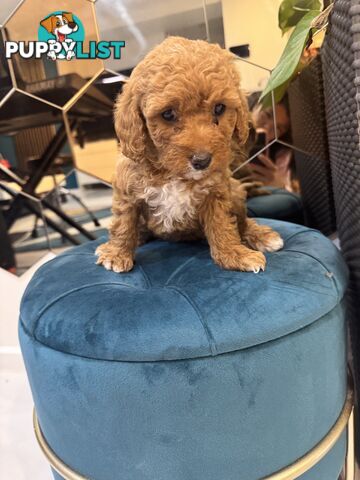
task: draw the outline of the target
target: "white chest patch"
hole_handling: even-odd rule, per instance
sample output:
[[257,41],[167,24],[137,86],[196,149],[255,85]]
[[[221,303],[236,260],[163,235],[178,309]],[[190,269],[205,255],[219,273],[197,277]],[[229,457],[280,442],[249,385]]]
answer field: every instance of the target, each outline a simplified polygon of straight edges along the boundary
[[183,182],[174,180],[160,187],[146,187],[142,196],[142,197],[150,208],[152,215],[158,219],[157,223],[161,223],[166,231],[170,232],[174,230],[174,224],[183,222],[186,217],[194,218],[198,201],[196,201],[187,187]]

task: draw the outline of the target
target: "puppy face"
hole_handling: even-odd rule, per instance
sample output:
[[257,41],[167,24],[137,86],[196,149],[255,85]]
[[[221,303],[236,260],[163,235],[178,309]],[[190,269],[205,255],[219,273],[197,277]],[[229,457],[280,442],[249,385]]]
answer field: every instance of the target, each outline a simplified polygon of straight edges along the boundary
[[172,173],[174,177],[198,179],[216,172],[226,171],[231,160],[231,143],[234,135],[241,144],[246,141],[248,128],[248,115],[245,102],[239,88],[239,79],[233,56],[218,46],[209,44],[203,41],[194,41],[173,37],[166,40],[145,58],[136,68],[118,101],[115,116],[115,124],[123,153],[133,159],[151,161],[156,169]]
[[66,35],[68,35],[78,30],[78,25],[74,21],[72,13],[68,12],[63,12],[62,14],[54,15],[48,17],[40,22],[40,23],[48,32],[53,34],[57,37],[64,37],[60,40],[64,40]]

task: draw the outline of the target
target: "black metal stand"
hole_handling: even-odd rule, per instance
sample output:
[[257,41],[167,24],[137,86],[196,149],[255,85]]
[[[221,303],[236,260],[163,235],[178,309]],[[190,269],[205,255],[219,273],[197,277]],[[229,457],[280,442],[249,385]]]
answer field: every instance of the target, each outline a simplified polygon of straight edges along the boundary
[[[21,193],[14,193],[11,189],[7,189],[5,185],[0,185],[5,190],[14,198],[9,209],[4,212],[5,220],[8,230],[20,215],[23,208],[30,210],[40,218],[44,218],[49,226],[66,238],[74,245],[81,243],[75,239],[70,235],[61,227],[48,217],[45,217],[40,210],[23,195],[22,193],[38,198],[35,192],[38,185],[43,177],[47,172],[66,141],[67,137],[65,126],[63,124],[55,136],[49,144],[44,153],[39,167],[33,175],[24,183],[17,182],[21,187]],[[97,238],[89,232],[59,208],[47,200],[42,198],[42,203],[59,217],[66,223],[90,240]],[[8,177],[9,181],[14,181],[13,177],[2,170],[3,174]],[[71,130],[75,129],[76,123],[74,120],[70,125]]]
[[[21,208],[25,208],[29,211],[37,216],[37,218],[44,220],[49,227],[56,231],[65,238],[75,245],[80,245],[81,243],[75,238],[70,235],[66,231],[50,218],[44,214],[38,206],[34,202],[23,195],[22,200]],[[4,184],[0,183],[0,188],[5,191],[14,198],[14,202],[18,198],[19,194],[8,187]]]

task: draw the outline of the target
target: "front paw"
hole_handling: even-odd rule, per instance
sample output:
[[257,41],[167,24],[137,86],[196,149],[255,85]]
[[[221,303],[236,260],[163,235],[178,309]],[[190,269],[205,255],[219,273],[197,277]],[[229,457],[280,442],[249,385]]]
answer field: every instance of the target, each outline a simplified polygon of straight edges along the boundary
[[212,253],[213,260],[221,267],[225,269],[234,270],[245,271],[257,273],[261,270],[265,271],[266,260],[264,255],[260,252],[249,249],[246,247],[240,245],[224,251]]
[[249,222],[249,226],[243,237],[246,244],[250,247],[261,252],[274,252],[279,250],[283,248],[284,242],[280,235],[270,227],[265,225],[258,225],[254,223]]
[[101,245],[96,249],[95,253],[98,257],[96,264],[103,265],[106,270],[112,270],[117,273],[126,272],[132,270],[134,263],[132,254],[127,252],[121,251],[117,246],[112,244],[110,241]]

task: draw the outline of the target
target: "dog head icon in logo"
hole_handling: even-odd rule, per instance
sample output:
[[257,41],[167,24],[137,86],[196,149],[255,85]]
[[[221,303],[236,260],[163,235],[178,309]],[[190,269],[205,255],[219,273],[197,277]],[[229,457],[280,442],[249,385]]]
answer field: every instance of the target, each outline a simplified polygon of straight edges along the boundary
[[[64,59],[70,60],[76,56],[73,48],[67,48],[74,42],[84,40],[84,29],[78,17],[69,12],[54,12],[45,18],[40,22],[39,35],[39,40],[45,41],[54,48],[50,48],[47,55],[53,60]],[[55,48],[55,44],[61,44],[63,48],[58,52],[59,48]]]

